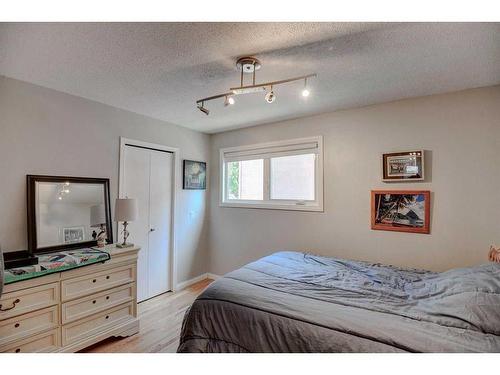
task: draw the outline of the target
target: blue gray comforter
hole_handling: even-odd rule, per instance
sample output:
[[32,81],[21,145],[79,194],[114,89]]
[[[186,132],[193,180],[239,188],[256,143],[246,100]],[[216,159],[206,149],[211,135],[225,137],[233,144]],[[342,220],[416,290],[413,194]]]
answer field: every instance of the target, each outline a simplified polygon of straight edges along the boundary
[[279,252],[249,264],[228,274],[211,285],[199,296],[185,316],[178,352],[391,352],[395,351],[426,352],[500,352],[500,264],[493,263],[439,273],[324,257],[294,252]]

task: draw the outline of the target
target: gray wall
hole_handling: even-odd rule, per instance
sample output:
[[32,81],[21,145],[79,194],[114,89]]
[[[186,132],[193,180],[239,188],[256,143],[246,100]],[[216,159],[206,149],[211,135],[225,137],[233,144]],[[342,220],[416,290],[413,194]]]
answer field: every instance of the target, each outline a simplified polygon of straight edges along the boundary
[[[47,174],[110,177],[112,201],[116,197],[118,189],[119,136],[181,148],[181,157],[209,161],[210,189],[206,191],[185,191],[179,188],[177,226],[178,282],[209,272],[222,274],[279,249],[308,250],[321,254],[439,270],[484,262],[490,242],[500,244],[500,105],[500,86],[426,97],[343,111],[217,134],[211,137],[160,121],[84,99],[0,76],[0,243],[4,251],[26,249],[26,221],[25,174]],[[325,213],[228,208],[218,207],[219,177],[219,148],[306,136],[324,135]],[[380,188],[403,189],[428,189],[432,191],[431,235],[370,231],[370,190]],[[422,183],[381,183],[380,156],[382,152],[416,147],[429,150],[427,163],[429,180]]]
[[[500,97],[500,86],[496,86],[442,95],[430,96],[326,114],[217,134],[212,137],[210,233],[210,271],[219,274],[223,274],[260,257],[281,249],[302,250],[333,256],[439,270],[485,262],[490,242],[500,244]],[[324,135],[324,188],[325,212],[321,213],[219,207],[219,148],[307,136]],[[430,235],[370,230],[370,193],[371,189],[427,189],[432,191]],[[381,183],[381,153],[415,148],[429,150],[427,163],[428,181],[421,183]]]
[[[26,174],[37,174],[106,177],[111,179],[111,198],[113,203],[118,193],[119,136],[181,148],[181,158],[208,160],[210,151],[210,136],[99,103],[8,78],[0,77],[0,243],[4,251],[27,249],[26,220]],[[181,189],[181,181],[178,181],[177,240],[178,267],[177,280],[181,282],[208,271],[208,258],[206,216],[208,191],[189,191]]]

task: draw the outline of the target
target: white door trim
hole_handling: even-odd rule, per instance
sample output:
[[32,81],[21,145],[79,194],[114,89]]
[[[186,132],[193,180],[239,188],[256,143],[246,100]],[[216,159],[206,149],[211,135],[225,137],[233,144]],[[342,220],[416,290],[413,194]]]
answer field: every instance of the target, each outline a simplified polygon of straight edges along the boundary
[[[118,197],[122,197],[123,188],[124,158],[124,154],[126,145],[141,147],[149,149],[171,152],[173,154],[174,174],[173,172],[172,207],[171,234],[171,242],[169,251],[170,265],[170,283],[173,292],[177,290],[177,258],[176,233],[175,226],[177,214],[176,203],[178,192],[179,191],[177,182],[180,181],[181,163],[179,147],[178,148],[131,139],[120,136],[119,174],[119,178]],[[119,237],[117,232],[117,234],[117,240]]]

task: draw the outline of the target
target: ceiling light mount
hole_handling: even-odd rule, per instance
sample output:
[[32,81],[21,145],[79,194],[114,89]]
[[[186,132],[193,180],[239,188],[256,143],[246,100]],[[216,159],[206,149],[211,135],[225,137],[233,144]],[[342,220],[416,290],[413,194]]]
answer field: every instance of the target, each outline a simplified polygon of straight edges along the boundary
[[253,74],[253,73],[261,68],[261,64],[259,60],[257,58],[249,56],[244,56],[246,57],[242,57],[237,60],[236,64],[237,70],[247,74]]
[[[274,103],[276,96],[273,90],[273,86],[304,80],[304,89],[301,94],[305,97],[309,95],[309,91],[307,81],[310,78],[317,77],[316,73],[275,81],[256,84],[256,71],[260,69],[262,65],[259,60],[254,57],[248,56],[239,58],[236,62],[236,66],[240,72],[240,86],[230,88],[228,92],[212,96],[197,100],[196,103],[199,110],[209,116],[209,110],[204,106],[205,102],[217,99],[224,98],[224,106],[226,107],[235,103],[234,96],[237,95],[248,94],[262,92],[266,92],[268,87],[272,88],[267,92],[265,98],[268,103]],[[244,74],[252,74],[252,84],[244,84]]]

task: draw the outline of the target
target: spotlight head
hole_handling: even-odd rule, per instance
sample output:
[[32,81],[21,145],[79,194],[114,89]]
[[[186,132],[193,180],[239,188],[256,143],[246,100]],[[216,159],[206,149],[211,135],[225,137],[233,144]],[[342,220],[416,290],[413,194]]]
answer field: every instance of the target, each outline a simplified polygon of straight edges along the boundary
[[269,104],[270,102],[270,104],[274,102],[276,98],[276,96],[272,90],[265,95],[265,99]]
[[203,104],[200,106],[198,106],[198,109],[202,112],[207,115],[209,115],[209,113],[210,113],[208,109],[204,108]]
[[302,96],[304,97],[308,97],[310,95],[310,91],[308,90],[307,81],[307,76],[304,80],[304,89],[302,91]]
[[233,105],[235,103],[235,99],[231,96],[227,96],[225,97],[224,106]]

